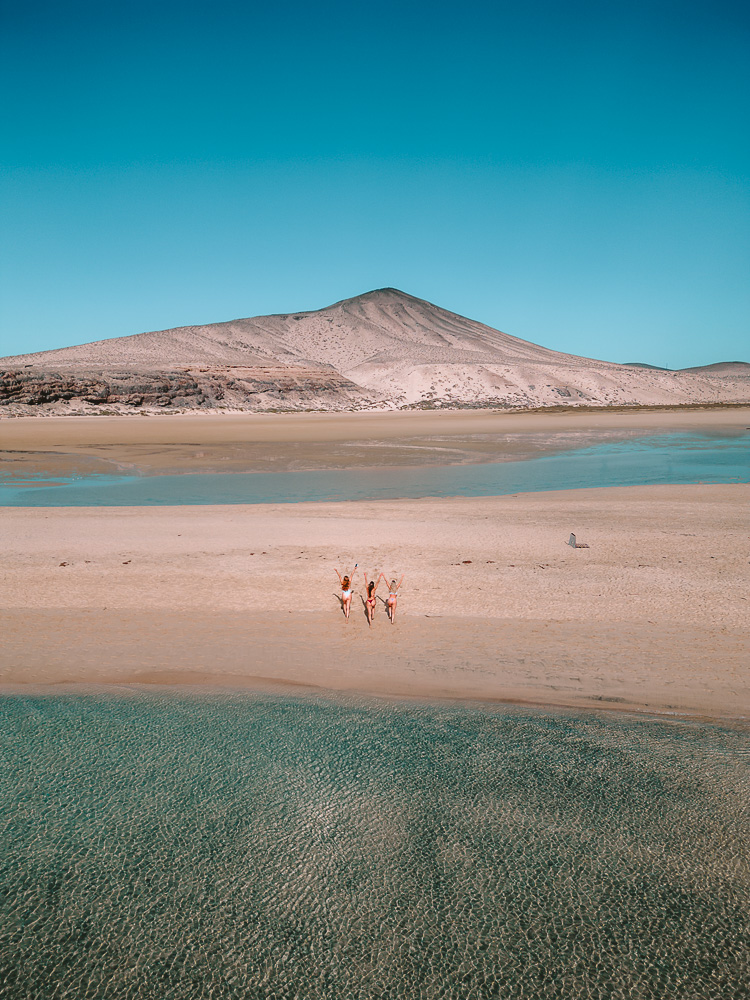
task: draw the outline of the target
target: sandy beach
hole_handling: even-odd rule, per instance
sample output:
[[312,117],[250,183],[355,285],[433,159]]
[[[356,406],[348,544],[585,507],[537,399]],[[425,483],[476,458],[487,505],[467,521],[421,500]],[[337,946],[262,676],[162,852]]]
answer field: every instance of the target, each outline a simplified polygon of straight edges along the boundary
[[[71,683],[191,683],[263,686],[286,685],[419,698],[469,698],[739,717],[750,713],[749,547],[750,485],[696,485],[597,489],[491,498],[205,507],[5,509],[2,516],[3,572],[1,683],[6,687]],[[367,628],[360,596],[364,578],[357,576],[351,621],[342,619],[335,570],[349,571],[356,562],[370,573],[406,573],[396,624],[391,626],[379,600],[373,629]],[[574,549],[566,544],[571,530],[590,547]]]

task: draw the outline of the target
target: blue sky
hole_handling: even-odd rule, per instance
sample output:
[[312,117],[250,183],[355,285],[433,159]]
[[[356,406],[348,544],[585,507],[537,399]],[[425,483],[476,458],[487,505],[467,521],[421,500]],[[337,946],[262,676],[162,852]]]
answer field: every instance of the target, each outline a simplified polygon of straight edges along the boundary
[[391,285],[528,340],[571,353],[676,367],[750,358],[749,17],[740,3],[440,3],[199,4],[192,2],[0,2],[2,18],[0,141],[3,167],[0,238],[0,356],[174,326],[317,308],[373,288]]

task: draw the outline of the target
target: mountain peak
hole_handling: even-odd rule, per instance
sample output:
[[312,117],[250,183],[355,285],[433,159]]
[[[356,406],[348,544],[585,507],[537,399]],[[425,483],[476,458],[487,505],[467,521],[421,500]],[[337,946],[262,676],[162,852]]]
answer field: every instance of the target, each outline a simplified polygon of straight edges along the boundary
[[371,290],[346,299],[341,300],[326,308],[331,308],[348,303],[353,303],[371,301],[402,301],[414,303],[423,303],[431,306],[434,308],[439,308],[426,300],[420,299],[394,287],[384,287]]

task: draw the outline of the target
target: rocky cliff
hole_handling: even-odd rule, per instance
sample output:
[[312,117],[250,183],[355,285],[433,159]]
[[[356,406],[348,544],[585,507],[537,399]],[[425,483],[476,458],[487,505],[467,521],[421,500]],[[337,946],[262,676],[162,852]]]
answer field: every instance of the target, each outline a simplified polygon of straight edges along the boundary
[[291,409],[295,410],[353,408],[371,405],[374,397],[333,370],[286,366],[217,366],[168,370],[157,370],[55,369],[30,366],[25,368],[0,371],[0,406],[8,413],[47,410],[58,412],[131,412],[135,409],[247,409],[256,410]]

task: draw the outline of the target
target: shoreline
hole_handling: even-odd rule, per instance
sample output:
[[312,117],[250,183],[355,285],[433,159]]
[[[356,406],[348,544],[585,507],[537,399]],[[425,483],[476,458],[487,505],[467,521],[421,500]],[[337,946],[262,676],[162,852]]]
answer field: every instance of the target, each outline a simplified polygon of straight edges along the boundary
[[[187,681],[226,686],[301,685],[319,692],[496,702],[741,719],[750,715],[748,543],[749,484],[604,488],[477,498],[151,508],[7,508],[0,529],[4,535],[3,659],[0,686],[77,683],[181,685]],[[349,624],[340,615],[334,566],[347,573],[355,561],[373,574],[407,572],[396,624],[391,627],[378,600],[375,626],[368,630],[355,599]],[[591,547],[575,551],[566,544],[570,530]]]
[[750,715],[724,711],[709,713],[704,709],[677,709],[642,704],[613,705],[594,699],[572,702],[535,700],[531,697],[488,697],[448,695],[388,694],[355,689],[340,690],[287,681],[283,682],[259,678],[244,683],[242,678],[228,676],[224,678],[158,680],[125,680],[104,682],[82,681],[60,681],[46,684],[33,682],[0,683],[0,698],[93,697],[151,695],[158,697],[190,697],[233,696],[323,699],[332,703],[371,702],[433,707],[450,706],[464,707],[468,710],[494,709],[525,710],[542,714],[581,715],[591,714],[675,724],[690,723],[750,730]]
[[[12,659],[17,650],[16,630],[97,633],[96,649],[86,640],[68,645],[65,657],[54,653],[52,642],[36,639],[24,641],[24,680],[17,671],[4,670],[0,683],[0,697],[125,692],[236,693],[340,699],[356,698],[424,704],[455,704],[520,707],[553,711],[600,712],[750,725],[750,693],[739,683],[730,693],[720,670],[709,681],[701,674],[712,656],[721,656],[724,668],[731,660],[736,678],[750,646],[750,629],[706,635],[699,630],[658,627],[646,630],[635,623],[616,623],[612,628],[588,629],[583,643],[577,622],[573,628],[556,621],[500,622],[484,619],[437,622],[408,618],[395,643],[388,643],[389,634],[367,639],[369,656],[389,656],[388,669],[326,667],[327,659],[353,653],[350,638],[326,628],[269,627],[268,620],[236,615],[203,616],[196,610],[188,616],[99,614],[93,608],[77,613],[38,615],[0,613]],[[219,639],[218,629],[262,647],[266,662],[243,673],[242,652]],[[632,658],[625,673],[609,670],[596,658],[605,644],[616,657],[628,649]],[[678,646],[691,645],[689,677],[676,676],[669,651]],[[489,667],[488,651],[499,638],[506,644],[502,657]],[[222,670],[211,669],[205,661],[210,646],[222,662]],[[103,644],[109,650],[106,670],[96,663]],[[141,639],[124,636],[136,619]],[[429,665],[419,645],[426,639],[429,643]],[[198,669],[184,665],[192,655],[200,661]],[[474,649],[462,642],[471,635]],[[576,639],[576,651],[571,655],[571,640]]]

